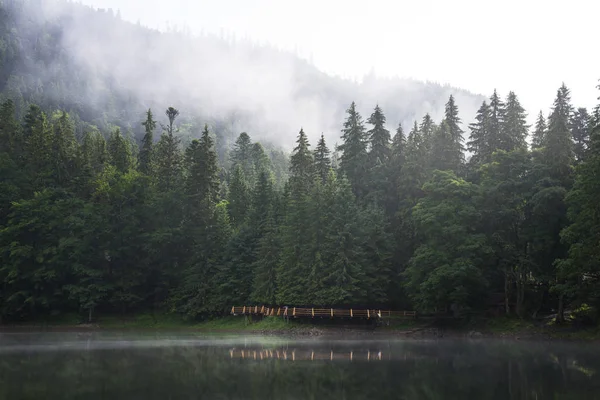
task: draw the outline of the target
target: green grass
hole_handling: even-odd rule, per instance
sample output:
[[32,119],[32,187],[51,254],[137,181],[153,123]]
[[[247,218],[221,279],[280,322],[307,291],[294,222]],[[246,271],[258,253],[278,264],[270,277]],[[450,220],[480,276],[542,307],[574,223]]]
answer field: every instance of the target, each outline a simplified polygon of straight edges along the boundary
[[[416,329],[427,325],[425,322],[414,319],[391,319],[376,329],[378,330],[391,331],[403,331]],[[389,321],[389,325],[387,324]]]
[[192,322],[182,319],[181,316],[173,314],[139,314],[124,318],[117,316],[103,316],[99,318],[96,324],[100,329],[180,329],[204,331],[246,331],[250,332],[263,331],[271,331],[284,332],[294,329],[297,325],[291,322],[287,324],[282,318],[274,317],[267,317],[261,320],[253,321],[249,318],[242,316],[229,316],[198,322]]
[[503,317],[499,317],[495,318],[486,320],[482,328],[492,333],[499,334],[512,334],[522,332],[533,332],[537,330],[536,326],[532,322],[525,320],[517,318]]
[[195,324],[193,327],[200,330],[213,330],[220,331],[224,330],[237,331],[288,331],[294,329],[297,325],[291,322],[287,323],[281,317],[266,317],[261,320],[255,321],[243,316],[228,316],[220,318],[206,321]]
[[100,316],[95,324],[96,325],[101,328],[114,329],[176,329],[189,328],[193,326],[192,323],[183,320],[180,316],[173,314],[157,314],[144,313],[126,317],[116,316]]

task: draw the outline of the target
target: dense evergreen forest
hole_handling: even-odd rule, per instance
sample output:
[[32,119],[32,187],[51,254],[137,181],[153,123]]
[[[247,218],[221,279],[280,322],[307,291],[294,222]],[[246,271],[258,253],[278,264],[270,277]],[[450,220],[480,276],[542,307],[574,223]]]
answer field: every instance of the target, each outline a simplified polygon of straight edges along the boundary
[[[38,0],[0,0],[0,320],[17,321],[76,311],[92,320],[97,313],[174,312],[195,320],[221,314],[234,304],[360,306],[412,309],[425,313],[463,315],[501,309],[502,313],[527,317],[556,312],[560,322],[566,309],[584,310],[595,319],[600,302],[600,106],[591,111],[571,105],[569,89],[560,86],[549,114],[540,112],[534,127],[526,124],[526,112],[513,92],[504,97],[495,92],[481,104],[474,123],[465,127],[460,119],[457,99],[466,93],[432,85],[419,86],[413,96],[396,93],[363,117],[353,101],[336,123],[336,144],[322,136],[313,146],[300,128],[290,156],[267,140],[254,140],[242,125],[254,126],[253,118],[231,119],[198,109],[197,97],[181,97],[187,83],[165,73],[164,52],[179,42],[192,49],[189,39],[161,34],[121,20],[114,14],[60,1],[69,12],[52,13]],[[114,75],[122,66],[105,43],[101,57],[86,53],[97,65],[84,64],[68,49],[78,46],[68,29],[87,26],[85,39],[108,43],[115,38],[101,33],[112,32],[137,38],[133,65],[147,59],[145,88],[122,86],[134,80],[130,67]],[[319,113],[336,115],[339,100],[353,94],[360,105],[373,107],[377,102],[306,68],[295,67],[294,103],[282,102],[293,115],[300,98],[334,97],[320,104]],[[437,101],[444,92],[445,112],[416,114],[425,104]],[[246,59],[261,58],[261,49],[252,49]],[[153,78],[167,74],[166,82],[152,86]],[[193,96],[221,96],[203,90]],[[204,38],[214,48],[224,43]],[[391,111],[389,126],[383,109]],[[194,58],[184,62],[192,70]],[[251,107],[241,111],[251,116]]]
[[301,128],[290,158],[289,179],[277,185],[272,162],[260,144],[241,132],[231,152],[230,169],[221,169],[208,125],[184,149],[177,134],[179,110],[168,107],[161,129],[151,109],[142,122],[145,134],[139,147],[116,129],[107,138],[91,127],[78,142],[70,116],[61,110],[48,115],[32,104],[21,121],[15,118],[15,104],[8,99],[0,109],[0,281],[0,311],[4,321],[77,310],[93,318],[93,311],[128,313],[143,310],[169,310],[195,319],[220,314],[233,304],[257,304],[390,307],[457,315],[488,310],[496,294],[502,294],[504,312],[525,317],[555,310],[560,322],[567,307],[598,309],[600,244],[600,106],[592,112],[571,106],[569,90],[561,85],[547,119],[541,112],[534,127],[527,127],[525,111],[512,91],[504,100],[495,92],[481,106],[475,122],[463,133],[458,108],[450,95],[443,120],[436,122],[427,114],[405,132],[401,125],[391,135],[382,109],[377,106],[365,121],[352,102],[341,125],[341,146],[331,150],[322,137],[313,148]]

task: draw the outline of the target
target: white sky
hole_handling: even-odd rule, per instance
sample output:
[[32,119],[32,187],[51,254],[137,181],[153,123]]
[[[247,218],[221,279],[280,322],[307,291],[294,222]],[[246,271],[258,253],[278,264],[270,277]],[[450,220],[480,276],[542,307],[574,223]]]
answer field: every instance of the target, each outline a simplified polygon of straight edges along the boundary
[[596,88],[600,74],[600,33],[597,26],[600,4],[599,0],[507,0],[503,1],[473,0],[304,0],[298,1],[272,0],[80,0],[85,4],[121,10],[122,18],[163,30],[169,23],[187,27],[193,32],[225,32],[291,50],[297,49],[304,58],[311,57],[316,66],[328,73],[359,79],[373,69],[378,76],[399,76],[446,83],[489,96],[495,87],[504,98],[509,90],[514,90],[532,118],[542,108],[546,114],[562,81],[571,89],[574,106],[593,107],[600,92]]

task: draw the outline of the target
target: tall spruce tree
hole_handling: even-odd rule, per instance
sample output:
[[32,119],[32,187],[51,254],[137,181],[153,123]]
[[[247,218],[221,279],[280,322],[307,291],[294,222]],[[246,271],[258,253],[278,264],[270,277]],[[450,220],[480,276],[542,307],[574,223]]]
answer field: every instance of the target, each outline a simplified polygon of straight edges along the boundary
[[160,192],[167,192],[176,189],[180,186],[182,177],[182,157],[180,149],[180,139],[174,135],[174,123],[179,113],[179,111],[171,107],[165,111],[169,119],[169,124],[163,132],[156,146],[156,168],[155,172],[157,176],[158,188]]
[[431,167],[433,156],[432,157],[433,147],[433,143],[435,139],[435,136],[439,127],[435,123],[428,112],[423,118],[419,126],[418,130],[421,142],[422,142],[422,149],[424,157],[424,166],[428,169]]
[[537,118],[534,130],[532,137],[531,148],[534,150],[541,148],[545,140],[547,129],[546,120],[541,110]]
[[386,190],[388,185],[387,172],[391,150],[390,145],[391,138],[389,130],[385,128],[386,119],[384,114],[378,104],[367,121],[373,128],[367,132],[370,149],[368,155],[367,175],[368,181],[367,188],[369,192],[368,197],[379,204],[384,204],[386,201]]
[[388,183],[382,186],[385,192],[385,210],[388,216],[392,215],[397,212],[400,196],[400,191],[403,189],[400,181],[403,167],[405,163],[407,148],[407,141],[400,123],[392,140],[390,155],[383,177]]
[[139,154],[139,158],[138,167],[139,171],[147,175],[152,175],[154,158],[154,131],[156,128],[156,122],[153,118],[153,114],[150,108],[146,113],[146,120],[142,124],[144,127],[145,133],[142,141],[142,145]]
[[476,115],[475,122],[469,125],[470,131],[470,138],[467,144],[467,150],[472,153],[470,164],[475,167],[479,166],[490,161],[494,150],[491,146],[490,139],[490,108],[485,100],[483,102]]
[[585,108],[578,108],[573,113],[570,124],[571,130],[571,134],[574,144],[574,155],[576,163],[584,162],[590,139],[591,117]]
[[310,146],[306,135],[302,128],[299,133],[296,146],[290,160],[290,183],[293,197],[294,195],[299,197],[308,194],[311,185],[313,181],[314,163],[313,155],[309,149]]
[[180,304],[180,310],[193,317],[199,313],[209,313],[214,311],[212,299],[217,295],[215,278],[218,270],[222,264],[225,251],[225,243],[221,239],[223,229],[218,218],[216,206],[219,187],[217,156],[207,125],[205,125],[200,140],[194,139],[185,151],[185,164],[187,172],[184,186],[185,200],[184,227],[188,241],[188,258],[185,262],[186,266],[183,277],[183,284],[177,299]]
[[440,170],[450,170],[459,173],[462,169],[464,162],[464,157],[463,132],[460,126],[461,121],[458,115],[458,109],[455,103],[453,96],[451,95],[445,107],[445,117],[440,126],[436,131],[432,145],[432,168]]
[[324,183],[327,179],[331,167],[330,151],[326,144],[325,139],[323,133],[319,140],[314,152],[315,170],[316,174],[321,178],[321,182]]
[[382,165],[387,163],[390,153],[390,144],[391,138],[389,130],[385,128],[386,118],[381,108],[377,105],[367,121],[367,122],[373,126],[372,129],[367,132],[370,148],[369,155],[369,166],[373,168],[378,165]]
[[558,90],[552,111],[548,120],[548,128],[543,143],[543,163],[548,169],[549,176],[553,179],[557,180],[562,186],[569,187],[572,174],[572,164],[574,159],[573,148],[573,143],[570,128],[570,123],[572,112],[572,107],[570,103],[570,90],[563,84]]
[[367,136],[362,117],[356,109],[356,105],[354,101],[346,111],[347,118],[343,125],[342,134],[343,143],[337,148],[341,152],[340,163],[340,170],[347,178],[350,181],[353,191],[357,197],[362,198],[366,195],[367,151]]
[[124,174],[128,172],[132,166],[132,157],[130,148],[126,140],[122,135],[118,127],[111,135],[107,143],[108,151],[112,165],[114,165],[119,172]]
[[241,167],[250,185],[254,184],[254,178],[255,174],[253,158],[253,144],[250,137],[246,132],[242,132],[237,138],[230,156],[230,160],[234,169],[238,165]]
[[501,149],[507,141],[503,139],[503,130],[502,132],[505,116],[505,105],[502,101],[496,90],[494,90],[489,103],[490,108],[489,123],[489,146],[492,150],[492,152],[497,149]]
[[527,148],[526,138],[529,127],[526,122],[527,115],[524,109],[521,105],[516,95],[513,91],[510,91],[507,97],[504,113],[504,117],[501,129],[502,139],[500,143],[500,149],[509,152],[518,149],[523,149]]
[[290,162],[289,193],[286,206],[286,214],[282,229],[282,256],[277,275],[277,302],[281,304],[296,305],[310,304],[307,294],[306,289],[308,287],[309,267],[312,259],[311,248],[312,241],[310,217],[310,198],[311,188],[314,181],[313,174],[313,157],[309,149],[308,139],[301,128]]
[[234,168],[232,175],[230,179],[227,207],[232,226],[238,229],[245,221],[250,203],[250,188],[242,166],[238,164]]
[[4,152],[11,153],[12,157],[19,153],[17,146],[20,135],[20,128],[15,113],[15,104],[9,99],[0,105],[0,152]]
[[79,147],[76,141],[73,123],[66,112],[61,112],[53,118],[52,154],[51,156],[53,167],[53,177],[57,186],[62,187],[72,186],[77,176],[81,173],[81,169]]

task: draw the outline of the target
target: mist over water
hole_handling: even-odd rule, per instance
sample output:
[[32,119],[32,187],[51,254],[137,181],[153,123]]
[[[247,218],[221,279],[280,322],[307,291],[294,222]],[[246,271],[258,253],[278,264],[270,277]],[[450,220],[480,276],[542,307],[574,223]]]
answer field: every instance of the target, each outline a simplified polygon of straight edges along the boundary
[[[304,128],[313,144],[322,132],[331,144],[339,140],[346,109],[354,100],[365,119],[379,103],[388,117],[388,129],[394,131],[401,122],[407,132],[414,122],[429,112],[436,121],[441,120],[449,95],[454,95],[466,127],[473,119],[483,97],[458,88],[408,79],[378,77],[373,74],[367,75],[360,83],[327,75],[308,62],[291,53],[245,40],[237,40],[210,35],[194,35],[183,32],[161,32],[122,20],[111,11],[99,12],[84,6],[57,0],[42,3],[37,17],[42,21],[60,21],[60,48],[64,56],[61,61],[68,59],[75,74],[86,81],[81,102],[110,106],[114,93],[125,93],[130,100],[119,119],[127,121],[138,130],[145,110],[151,106],[159,116],[168,105],[180,109],[183,123],[207,123],[230,143],[241,131],[246,131],[255,139],[274,143],[290,150],[300,128]],[[54,73],[65,65],[48,62],[44,76],[36,77],[42,87],[56,86]],[[31,54],[36,54],[35,41],[32,42]],[[22,15],[23,21],[30,21],[31,15]]]
[[538,399],[556,398],[595,399],[600,389],[600,362],[598,345],[561,343],[538,343],[506,341],[401,340],[383,337],[371,340],[325,337],[311,339],[255,336],[207,336],[188,334],[146,334],[101,332],[97,333],[5,333],[0,335],[0,399],[135,399],[200,398],[241,399],[290,399],[319,398],[372,399]]

